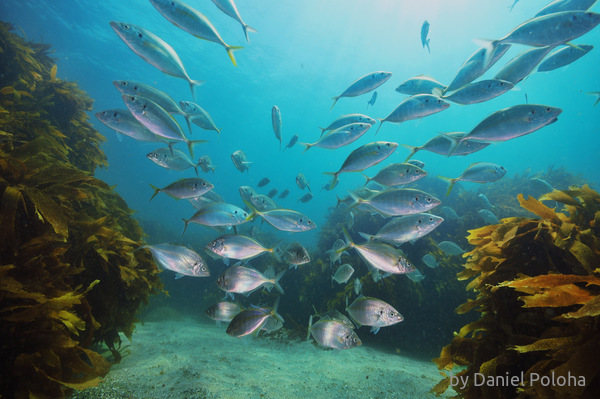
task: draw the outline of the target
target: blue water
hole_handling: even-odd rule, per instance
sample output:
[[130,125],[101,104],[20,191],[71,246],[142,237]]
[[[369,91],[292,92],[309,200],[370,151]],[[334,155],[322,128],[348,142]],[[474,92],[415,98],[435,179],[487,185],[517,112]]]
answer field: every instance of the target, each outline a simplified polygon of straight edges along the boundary
[[[334,151],[314,148],[303,154],[301,144],[281,152],[271,126],[271,107],[279,106],[283,121],[283,148],[295,133],[301,142],[314,142],[319,138],[320,130],[343,113],[364,113],[381,119],[388,115],[405,97],[394,90],[401,82],[424,73],[447,85],[463,63],[478,47],[474,38],[500,38],[547,4],[548,0],[519,1],[511,13],[507,10],[514,0],[401,1],[317,0],[236,0],[236,4],[245,22],[256,29],[247,44],[240,25],[207,1],[189,0],[190,4],[208,17],[228,44],[246,47],[235,54],[239,67],[234,67],[221,45],[197,39],[166,21],[147,0],[67,1],[3,0],[0,4],[0,18],[19,26],[29,40],[53,44],[59,78],[77,82],[95,101],[89,120],[108,138],[103,147],[111,166],[95,175],[114,186],[143,223],[154,223],[166,241],[177,242],[183,226],[182,218],[190,218],[195,211],[186,201],[176,201],[161,193],[149,203],[153,191],[148,184],[163,187],[180,178],[196,176],[191,168],[184,172],[164,170],[147,159],[145,154],[161,146],[122,139],[95,119],[94,113],[108,108],[125,108],[112,80],[135,80],[154,85],[178,100],[193,100],[186,81],[165,75],[132,52],[108,25],[111,20],[133,23],[145,27],[175,47],[191,78],[207,81],[197,89],[197,103],[210,113],[222,131],[219,137],[196,126],[190,139],[206,139],[211,143],[195,146],[195,156],[210,155],[217,168],[215,174],[201,174],[227,202],[243,206],[237,190],[242,185],[255,186],[265,176],[272,182],[257,192],[265,194],[273,188],[292,191],[279,205],[302,212],[322,227],[337,199],[366,181],[359,173],[340,175],[340,183],[333,191],[319,191],[330,180],[323,172],[336,172],[350,152],[361,145],[381,139],[419,147],[440,132],[469,131],[486,116],[500,109],[528,101],[563,108],[558,121],[530,135],[494,145],[470,156],[446,158],[423,150],[413,157],[425,162],[431,180],[438,175],[456,177],[473,162],[496,162],[508,170],[507,178],[525,171],[540,172],[553,165],[581,175],[596,190],[600,181],[600,106],[593,107],[596,98],[585,93],[600,90],[600,49],[595,49],[570,66],[546,73],[534,73],[514,90],[488,102],[466,106],[454,105],[440,113],[399,125],[386,123],[375,138],[373,129],[351,145]],[[355,79],[376,70],[393,72],[392,78],[378,89],[376,105],[367,107],[372,93],[353,98],[341,98],[331,112],[332,97],[341,94]],[[184,239],[199,249],[220,233],[192,224]],[[313,248],[319,237],[319,229],[303,233],[276,232],[279,239],[297,240]],[[315,198],[306,204],[296,202],[305,193],[296,186],[295,177],[300,171],[308,178]],[[235,169],[229,155],[241,148],[253,164],[244,174]],[[527,49],[516,44],[484,77],[492,77],[510,59]],[[385,163],[364,172],[371,176],[388,163],[404,161],[409,151],[401,146]],[[430,21],[431,54],[421,46],[420,32],[424,20]],[[574,42],[600,46],[600,29],[595,29]],[[178,280],[181,290],[194,286],[195,280]],[[471,190],[477,185],[460,184]]]

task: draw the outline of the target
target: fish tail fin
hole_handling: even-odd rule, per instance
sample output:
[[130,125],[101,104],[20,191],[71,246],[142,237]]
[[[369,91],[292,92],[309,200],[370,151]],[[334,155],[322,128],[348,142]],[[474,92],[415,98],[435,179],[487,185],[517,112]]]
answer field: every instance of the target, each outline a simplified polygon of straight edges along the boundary
[[233,52],[244,48],[241,46],[227,46],[226,49],[227,53],[229,56],[233,64],[233,65],[237,67],[237,63]]
[[311,315],[309,319],[309,325],[307,331],[307,335],[306,340],[308,340],[310,338],[311,328],[312,327],[313,315]]
[[193,150],[193,146],[197,144],[209,142],[206,140],[189,140],[185,139],[187,140],[185,141],[188,147],[188,149],[192,158],[194,158]]
[[484,68],[487,68],[490,62],[492,55],[496,49],[499,43],[499,40],[481,39],[474,39],[475,43],[482,46],[485,50],[484,58],[483,60],[483,64]]
[[426,40],[425,45],[427,46],[428,52],[429,54],[430,52],[430,46],[429,44],[431,39],[430,38]]
[[318,128],[322,131],[321,132],[320,136],[324,136],[323,135],[327,129],[326,128],[322,128],[320,127]]
[[368,234],[360,232],[359,231],[359,235],[365,239],[370,242],[373,241],[375,236],[373,235]]
[[402,146],[411,150],[411,151],[408,156],[404,162],[404,163],[408,162],[413,155],[421,149],[418,147],[408,145],[404,144],[401,144]]
[[333,177],[332,182],[331,180],[330,186],[328,191],[332,190],[338,183],[338,178],[339,172],[323,172],[323,174],[330,175],[334,176]]
[[[195,164],[194,167],[195,173],[197,177],[198,175],[198,165],[200,164]],[[214,174],[214,169],[213,172]]]
[[365,174],[364,173],[360,173],[366,178],[366,181],[363,186],[363,187],[367,185],[372,179],[373,178],[371,178]]
[[150,185],[154,191],[154,193],[150,199],[150,201],[159,193],[161,189],[151,184]]
[[439,176],[437,177],[450,183],[446,196],[448,196],[449,195],[457,180],[457,179],[450,178],[442,176]]
[[205,83],[205,81],[203,80],[191,80],[190,78],[189,82],[190,88],[194,101],[196,100],[195,89],[196,87],[201,85]]
[[330,109],[330,112],[336,104],[340,97],[339,96],[335,96],[335,97],[330,98],[334,101]]
[[187,220],[183,218],[182,219],[184,222],[185,223],[184,228],[182,232],[180,237],[182,237],[184,234],[190,221],[191,220]]
[[384,122],[384,119],[376,118],[374,119],[377,119],[380,123],[375,133],[375,137],[379,131],[381,127]]
[[346,250],[350,248],[354,245],[354,243],[351,238],[345,226],[342,227],[343,231],[344,239],[346,244],[345,246],[340,248],[335,251],[336,254],[341,253]]
[[[283,276],[287,270],[283,270],[283,271],[279,273],[267,283],[265,284],[265,288],[270,292],[273,287],[281,294],[285,294],[283,289],[279,283],[279,281]],[[271,272],[272,274],[272,266],[270,266],[270,268]],[[267,272],[265,272],[266,276]]]
[[448,157],[452,156],[456,150],[462,139],[458,139],[446,133],[441,132],[440,135],[449,140],[451,143],[447,156]]
[[188,128],[190,135],[192,134],[192,130],[191,121],[189,115],[186,114],[184,115],[188,126]]
[[248,221],[253,220],[257,215],[261,215],[262,214],[258,211],[256,209],[251,203],[245,200],[242,201],[249,207],[251,211],[248,215],[245,220]]
[[257,30],[246,24],[243,24],[242,28],[243,28],[244,33],[248,43],[250,43],[248,32],[257,33]]
[[314,144],[308,143],[304,143],[300,142],[302,143],[298,143],[306,147],[303,152],[303,153],[309,150],[313,145]]

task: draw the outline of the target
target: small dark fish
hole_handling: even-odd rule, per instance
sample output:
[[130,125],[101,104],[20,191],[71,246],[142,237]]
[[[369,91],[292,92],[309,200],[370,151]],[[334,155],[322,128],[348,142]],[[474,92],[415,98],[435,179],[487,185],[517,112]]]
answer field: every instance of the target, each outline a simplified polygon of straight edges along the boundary
[[276,189],[272,189],[272,191],[271,189],[267,195],[269,198],[273,198],[278,192],[278,190]]
[[290,264],[290,268],[294,267],[295,268],[300,265],[310,262],[310,257],[306,249],[298,242],[294,242],[287,246],[283,253],[283,259]]
[[334,281],[339,284],[343,284],[347,282],[351,277],[354,272],[354,268],[348,264],[344,264],[340,266],[339,266],[334,275],[332,275],[332,281]]
[[437,245],[442,251],[448,255],[454,256],[463,254],[465,251],[461,248],[455,243],[450,241],[443,241],[437,244]]
[[298,186],[301,190],[303,190],[307,187],[310,192],[311,190],[309,186],[309,183],[306,178],[302,173],[299,173],[296,178],[296,182]]
[[298,200],[300,202],[304,203],[308,202],[313,199],[313,195],[310,191],[309,193],[307,193]]
[[442,209],[442,213],[443,212],[446,219],[451,220],[459,220],[460,218],[457,214],[452,208],[448,206],[444,206]]
[[421,30],[421,40],[423,49],[426,45],[429,53],[430,53],[430,46],[429,48],[430,39],[427,38],[429,32],[430,24],[427,20],[425,20],[422,25]]
[[266,177],[259,181],[260,182],[256,185],[259,187],[262,187],[270,183],[270,179],[267,177]]
[[436,258],[431,254],[427,254],[422,257],[423,262],[430,268],[436,268],[440,265],[437,262]]
[[298,135],[293,135],[289,142],[284,149],[291,148],[295,145],[298,140]]
[[368,105],[374,106],[375,103],[377,99],[377,92],[375,91],[372,96],[368,103]]
[[285,189],[279,196],[279,197],[277,198],[282,199],[286,198],[289,194],[290,193],[289,189]]
[[478,211],[479,216],[483,219],[485,223],[492,225],[498,224],[500,223],[498,219],[490,210],[486,209],[482,209]]

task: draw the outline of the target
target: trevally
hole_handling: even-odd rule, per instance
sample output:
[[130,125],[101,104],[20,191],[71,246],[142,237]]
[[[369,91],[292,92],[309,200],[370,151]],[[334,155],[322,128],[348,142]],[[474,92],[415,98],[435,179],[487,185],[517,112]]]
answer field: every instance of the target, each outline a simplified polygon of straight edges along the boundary
[[510,82],[515,85],[527,77],[550,51],[556,47],[554,46],[548,46],[531,49],[517,56],[510,61],[495,75],[494,79]]
[[209,113],[203,109],[198,105],[192,102],[188,101],[180,101],[180,106],[183,112],[187,122],[190,133],[191,133],[191,126],[190,122],[192,122],[203,129],[208,130],[212,130],[217,132],[217,134],[220,134],[221,129],[217,128],[217,127]]
[[263,286],[269,291],[274,287],[283,295],[284,292],[279,282],[285,272],[285,270],[273,277],[274,273],[271,265],[263,274],[253,268],[239,265],[235,265],[228,268],[221,274],[217,280],[217,285],[228,294],[238,293],[243,294],[249,293]]
[[184,79],[189,83],[192,94],[194,97],[194,87],[205,83],[201,80],[192,80],[188,75],[179,57],[172,47],[157,36],[150,32],[138,26],[126,23],[111,21],[110,24],[120,38],[126,43],[128,47],[144,60],[168,75]]
[[311,314],[309,322],[307,340],[312,335],[319,345],[327,348],[338,349],[348,349],[362,345],[361,341],[352,328],[339,321],[327,319],[322,319],[313,324],[312,321],[313,317]]
[[424,75],[418,75],[420,76],[413,77],[402,83],[394,90],[400,93],[410,95],[410,96],[422,94],[433,94],[434,90],[437,89],[444,91],[447,87],[434,79],[428,76]]
[[593,49],[592,45],[579,44],[575,46],[567,46],[560,49],[549,55],[538,67],[537,72],[547,72],[567,65],[575,61],[583,56]]
[[332,276],[332,281],[334,281],[339,284],[343,284],[345,283],[350,279],[354,272],[354,268],[352,268],[352,266],[348,264],[343,264],[338,267],[335,272]]
[[387,216],[395,216],[416,214],[428,211],[438,206],[441,202],[439,199],[425,192],[419,190],[403,188],[397,189],[393,188],[381,192],[368,199],[363,199],[359,197],[355,198],[355,204],[367,204],[376,211]]
[[242,209],[232,204],[221,202],[211,202],[198,209],[196,213],[189,219],[183,219],[185,225],[182,234],[182,236],[185,232],[189,223],[194,223],[206,226],[214,227],[219,226],[234,226],[246,223],[247,213]]
[[465,136],[468,133],[462,132],[452,132],[438,135],[431,139],[421,146],[412,146],[403,144],[404,147],[411,149],[411,153],[408,156],[405,162],[409,162],[410,158],[416,153],[421,150],[429,151],[437,154],[449,156],[458,156],[471,154],[481,150],[491,144],[490,143],[473,141],[460,141],[453,153],[449,154],[452,147],[452,141],[447,137],[449,136],[457,139],[458,140]]
[[450,104],[437,96],[429,94],[421,94],[409,97],[401,103],[386,117],[382,119],[379,119],[380,124],[375,134],[377,134],[384,122],[401,123],[410,120],[419,119],[429,115],[437,113],[449,107]]
[[226,44],[211,22],[202,14],[187,4],[179,0],[150,0],[154,7],[168,20],[176,26],[191,34],[201,39],[214,42],[223,46],[227,52],[233,64],[237,66],[233,51],[244,48],[239,46],[231,46]]
[[304,151],[308,151],[311,147],[317,147],[331,149],[336,149],[348,145],[352,143],[361,137],[370,129],[372,125],[367,123],[351,123],[353,124],[346,125],[336,129],[323,136],[315,143],[300,143],[306,147]]
[[150,142],[166,142],[167,144],[171,144],[168,139],[157,135],[150,131],[142,124],[126,109],[111,109],[98,112],[95,115],[98,120],[110,128],[129,137],[139,141]]
[[361,295],[352,302],[346,309],[351,318],[359,328],[361,325],[372,326],[371,330],[375,335],[379,330],[380,328],[396,324],[404,320],[403,316],[393,307],[384,301],[371,297],[366,297]]
[[373,126],[376,122],[376,120],[366,115],[360,114],[348,114],[340,117],[335,120],[331,123],[325,128],[321,128],[321,137],[326,131],[333,130],[354,123],[367,123]]
[[154,189],[154,193],[150,200],[152,200],[160,191],[172,197],[178,199],[183,199],[197,197],[201,196],[214,188],[213,184],[201,178],[185,178],[176,181],[163,188],[160,188],[150,185]]
[[245,154],[242,150],[238,150],[233,153],[232,152],[231,158],[234,165],[239,171],[243,173],[244,171],[249,170],[249,168],[252,164],[252,162],[247,161],[247,159]]
[[207,173],[210,171],[212,171],[214,175],[215,166],[212,163],[210,156],[206,155],[199,157],[198,163],[198,167],[199,165],[203,171]]
[[493,163],[483,162],[471,164],[458,178],[450,178],[439,176],[441,178],[451,183],[450,184],[446,195],[450,195],[449,194],[456,182],[461,181],[480,183],[494,182],[502,178],[506,173],[506,169],[499,165]]
[[243,21],[235,4],[233,0],[212,0],[215,5],[223,12],[238,22],[239,22],[243,29],[246,38],[248,43],[251,43],[248,36],[248,32],[256,33],[257,31],[251,27]]
[[147,154],[146,157],[158,165],[168,169],[171,169],[181,171],[193,167],[196,171],[196,175],[198,174],[197,169],[197,164],[194,164],[187,155],[179,150],[166,147],[162,147]]
[[177,274],[176,279],[184,276],[201,277],[208,277],[210,272],[202,257],[192,250],[184,246],[169,244],[160,244],[156,245],[145,245],[139,248],[150,250],[153,257],[158,266],[164,269],[172,270]]
[[174,100],[169,95],[154,87],[137,81],[120,80],[116,80],[112,83],[122,95],[129,95],[142,97],[150,100],[161,106],[166,111],[171,114],[179,114],[185,116],[186,114]]
[[345,97],[353,97],[361,95],[369,92],[375,89],[384,83],[390,78],[392,74],[391,72],[377,71],[378,72],[373,72],[362,77],[353,82],[343,93],[338,96],[331,98],[334,102],[331,108],[332,109],[340,98]]
[[205,310],[205,313],[209,318],[218,322],[222,321],[225,322],[230,322],[236,315],[240,313],[243,309],[238,303],[222,301],[211,306]]
[[419,214],[408,215],[394,218],[386,224],[374,235],[370,235],[363,233],[358,233],[364,238],[370,241],[377,240],[384,241],[393,244],[402,244],[406,242],[416,240],[428,234],[441,224],[445,220],[441,217],[427,213],[417,213]]
[[393,186],[404,185],[424,178],[427,174],[424,170],[417,166],[406,163],[395,163],[387,166],[380,170],[375,176],[371,178],[365,175],[366,179],[365,186],[371,181],[374,181],[378,183],[389,187]]
[[501,80],[504,78],[496,76],[494,79],[484,80],[468,84],[448,95],[442,95],[441,91],[439,94],[442,98],[452,102],[465,105],[470,104],[474,104],[488,101],[501,95],[512,89],[514,86],[513,82],[507,79]]
[[282,118],[280,109],[275,105],[272,108],[272,124],[276,139],[279,141],[279,148],[281,151],[281,146],[282,136],[281,138],[282,130]]
[[230,259],[244,260],[253,258],[267,252],[273,253],[275,248],[265,248],[255,240],[249,237],[241,235],[224,235],[206,244],[206,249],[223,258],[226,263]]

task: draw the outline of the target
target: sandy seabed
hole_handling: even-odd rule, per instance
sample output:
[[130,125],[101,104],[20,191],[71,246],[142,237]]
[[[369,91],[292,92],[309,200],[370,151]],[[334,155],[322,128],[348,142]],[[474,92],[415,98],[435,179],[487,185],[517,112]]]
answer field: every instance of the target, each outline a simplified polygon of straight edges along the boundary
[[[122,349],[123,360],[112,367],[110,372],[99,386],[75,393],[72,397],[78,399],[101,398],[145,399],[156,398],[184,398],[189,399],[212,398],[234,399],[249,398],[285,399],[290,398],[430,398],[436,396],[428,391],[442,378],[434,364],[380,351],[366,346],[340,351],[316,347],[312,338],[308,341],[282,339],[281,333],[275,338],[266,336],[239,338],[230,337],[225,332],[226,325],[219,326],[189,318],[177,321],[147,322],[136,326],[131,345]],[[364,326],[359,333],[369,333]],[[454,392],[450,388],[447,397]]]

